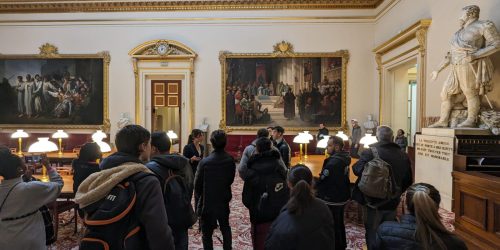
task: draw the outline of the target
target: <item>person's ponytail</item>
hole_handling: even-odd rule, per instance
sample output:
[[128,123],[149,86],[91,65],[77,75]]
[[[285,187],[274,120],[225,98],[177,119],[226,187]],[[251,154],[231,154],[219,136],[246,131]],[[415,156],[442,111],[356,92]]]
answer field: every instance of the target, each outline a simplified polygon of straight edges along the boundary
[[290,198],[287,204],[288,211],[292,214],[296,214],[298,215],[302,214],[306,207],[311,203],[314,198],[312,189],[310,185],[304,180],[300,180],[290,191]]
[[312,174],[309,168],[304,165],[297,165],[292,167],[289,173],[288,178],[289,183],[292,187],[290,191],[290,198],[286,206],[288,210],[291,214],[299,215],[303,213],[306,208],[311,204],[314,199],[314,193],[312,187]]
[[432,186],[428,184],[414,184],[407,191],[407,203],[409,210],[415,215],[416,221],[416,239],[421,245],[422,249],[428,250],[433,249],[447,249],[446,246],[439,235],[444,233],[447,234],[451,234],[444,226],[441,221],[441,218],[438,212],[440,197],[439,192]]

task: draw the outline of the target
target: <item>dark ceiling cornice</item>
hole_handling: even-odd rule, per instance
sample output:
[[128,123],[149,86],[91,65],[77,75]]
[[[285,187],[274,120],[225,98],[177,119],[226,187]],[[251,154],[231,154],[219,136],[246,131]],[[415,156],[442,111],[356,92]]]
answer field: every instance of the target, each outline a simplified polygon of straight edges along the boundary
[[62,0],[19,0],[15,1],[11,0],[0,0],[0,13],[53,13],[76,12],[150,12],[173,11],[205,11],[238,10],[285,10],[289,9],[320,10],[343,9],[373,9],[379,6],[385,0],[175,0],[149,1],[97,0],[78,0],[74,1]]

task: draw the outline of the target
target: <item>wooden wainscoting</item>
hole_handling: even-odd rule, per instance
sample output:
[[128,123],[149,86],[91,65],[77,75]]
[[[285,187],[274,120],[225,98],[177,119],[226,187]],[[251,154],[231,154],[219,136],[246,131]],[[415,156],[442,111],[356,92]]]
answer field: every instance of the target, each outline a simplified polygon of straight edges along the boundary
[[500,249],[500,173],[485,174],[485,173],[469,171],[453,171],[453,191],[455,220],[456,233],[464,239],[470,249]]

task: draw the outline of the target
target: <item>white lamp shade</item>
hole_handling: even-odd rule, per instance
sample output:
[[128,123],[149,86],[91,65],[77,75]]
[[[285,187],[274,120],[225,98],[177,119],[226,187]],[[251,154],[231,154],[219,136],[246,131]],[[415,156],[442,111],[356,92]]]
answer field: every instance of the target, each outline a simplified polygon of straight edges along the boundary
[[28,133],[27,133],[22,130],[18,130],[12,134],[11,137],[12,138],[25,138],[29,137]]
[[360,144],[363,144],[365,149],[370,147],[368,146],[374,143],[378,142],[377,138],[374,136],[368,133],[364,135],[364,137],[360,139]]
[[38,141],[34,143],[29,147],[28,152],[33,153],[43,153],[57,151],[58,149],[57,145],[53,142],[49,141],[49,138],[47,137],[41,137],[43,138],[38,138]]
[[319,140],[317,144],[317,148],[327,148],[328,142],[330,138],[330,136],[326,135],[322,137],[324,138],[320,140]]
[[347,141],[348,140],[348,136],[347,135],[342,132],[344,131],[337,131],[339,132],[335,135],[338,137],[342,138],[343,141]]
[[107,135],[103,132],[101,131],[103,130],[98,130],[93,134],[92,135],[92,140],[95,142],[103,140],[101,139],[107,138]]
[[168,130],[168,132],[166,133],[169,138],[172,139],[178,139],[178,135],[174,132],[172,131],[174,130]]
[[109,144],[105,142],[101,141],[95,141],[99,146],[102,153],[110,152],[111,150],[111,148]]
[[57,138],[55,139],[64,138],[68,138],[68,134],[62,130],[57,130],[57,132],[52,135],[52,138]]
[[303,133],[307,140],[309,140],[309,141],[314,139],[313,135],[309,134],[309,131],[304,131]]
[[306,135],[303,133],[299,133],[296,137],[295,135],[293,142],[296,143],[302,144],[309,143],[309,140],[307,139],[307,135]]

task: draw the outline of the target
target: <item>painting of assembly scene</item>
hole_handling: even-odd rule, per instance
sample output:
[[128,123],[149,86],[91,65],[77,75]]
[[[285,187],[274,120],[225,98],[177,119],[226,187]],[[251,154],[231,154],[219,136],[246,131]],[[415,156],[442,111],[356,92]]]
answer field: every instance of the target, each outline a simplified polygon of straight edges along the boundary
[[0,59],[0,116],[0,124],[61,125],[96,125],[103,124],[103,58],[82,58],[80,59]]
[[279,125],[292,128],[316,127],[320,122],[332,127],[342,127],[343,85],[343,72],[342,57],[291,57],[287,58],[226,58],[227,71],[225,85],[225,102],[226,126],[268,126]]

